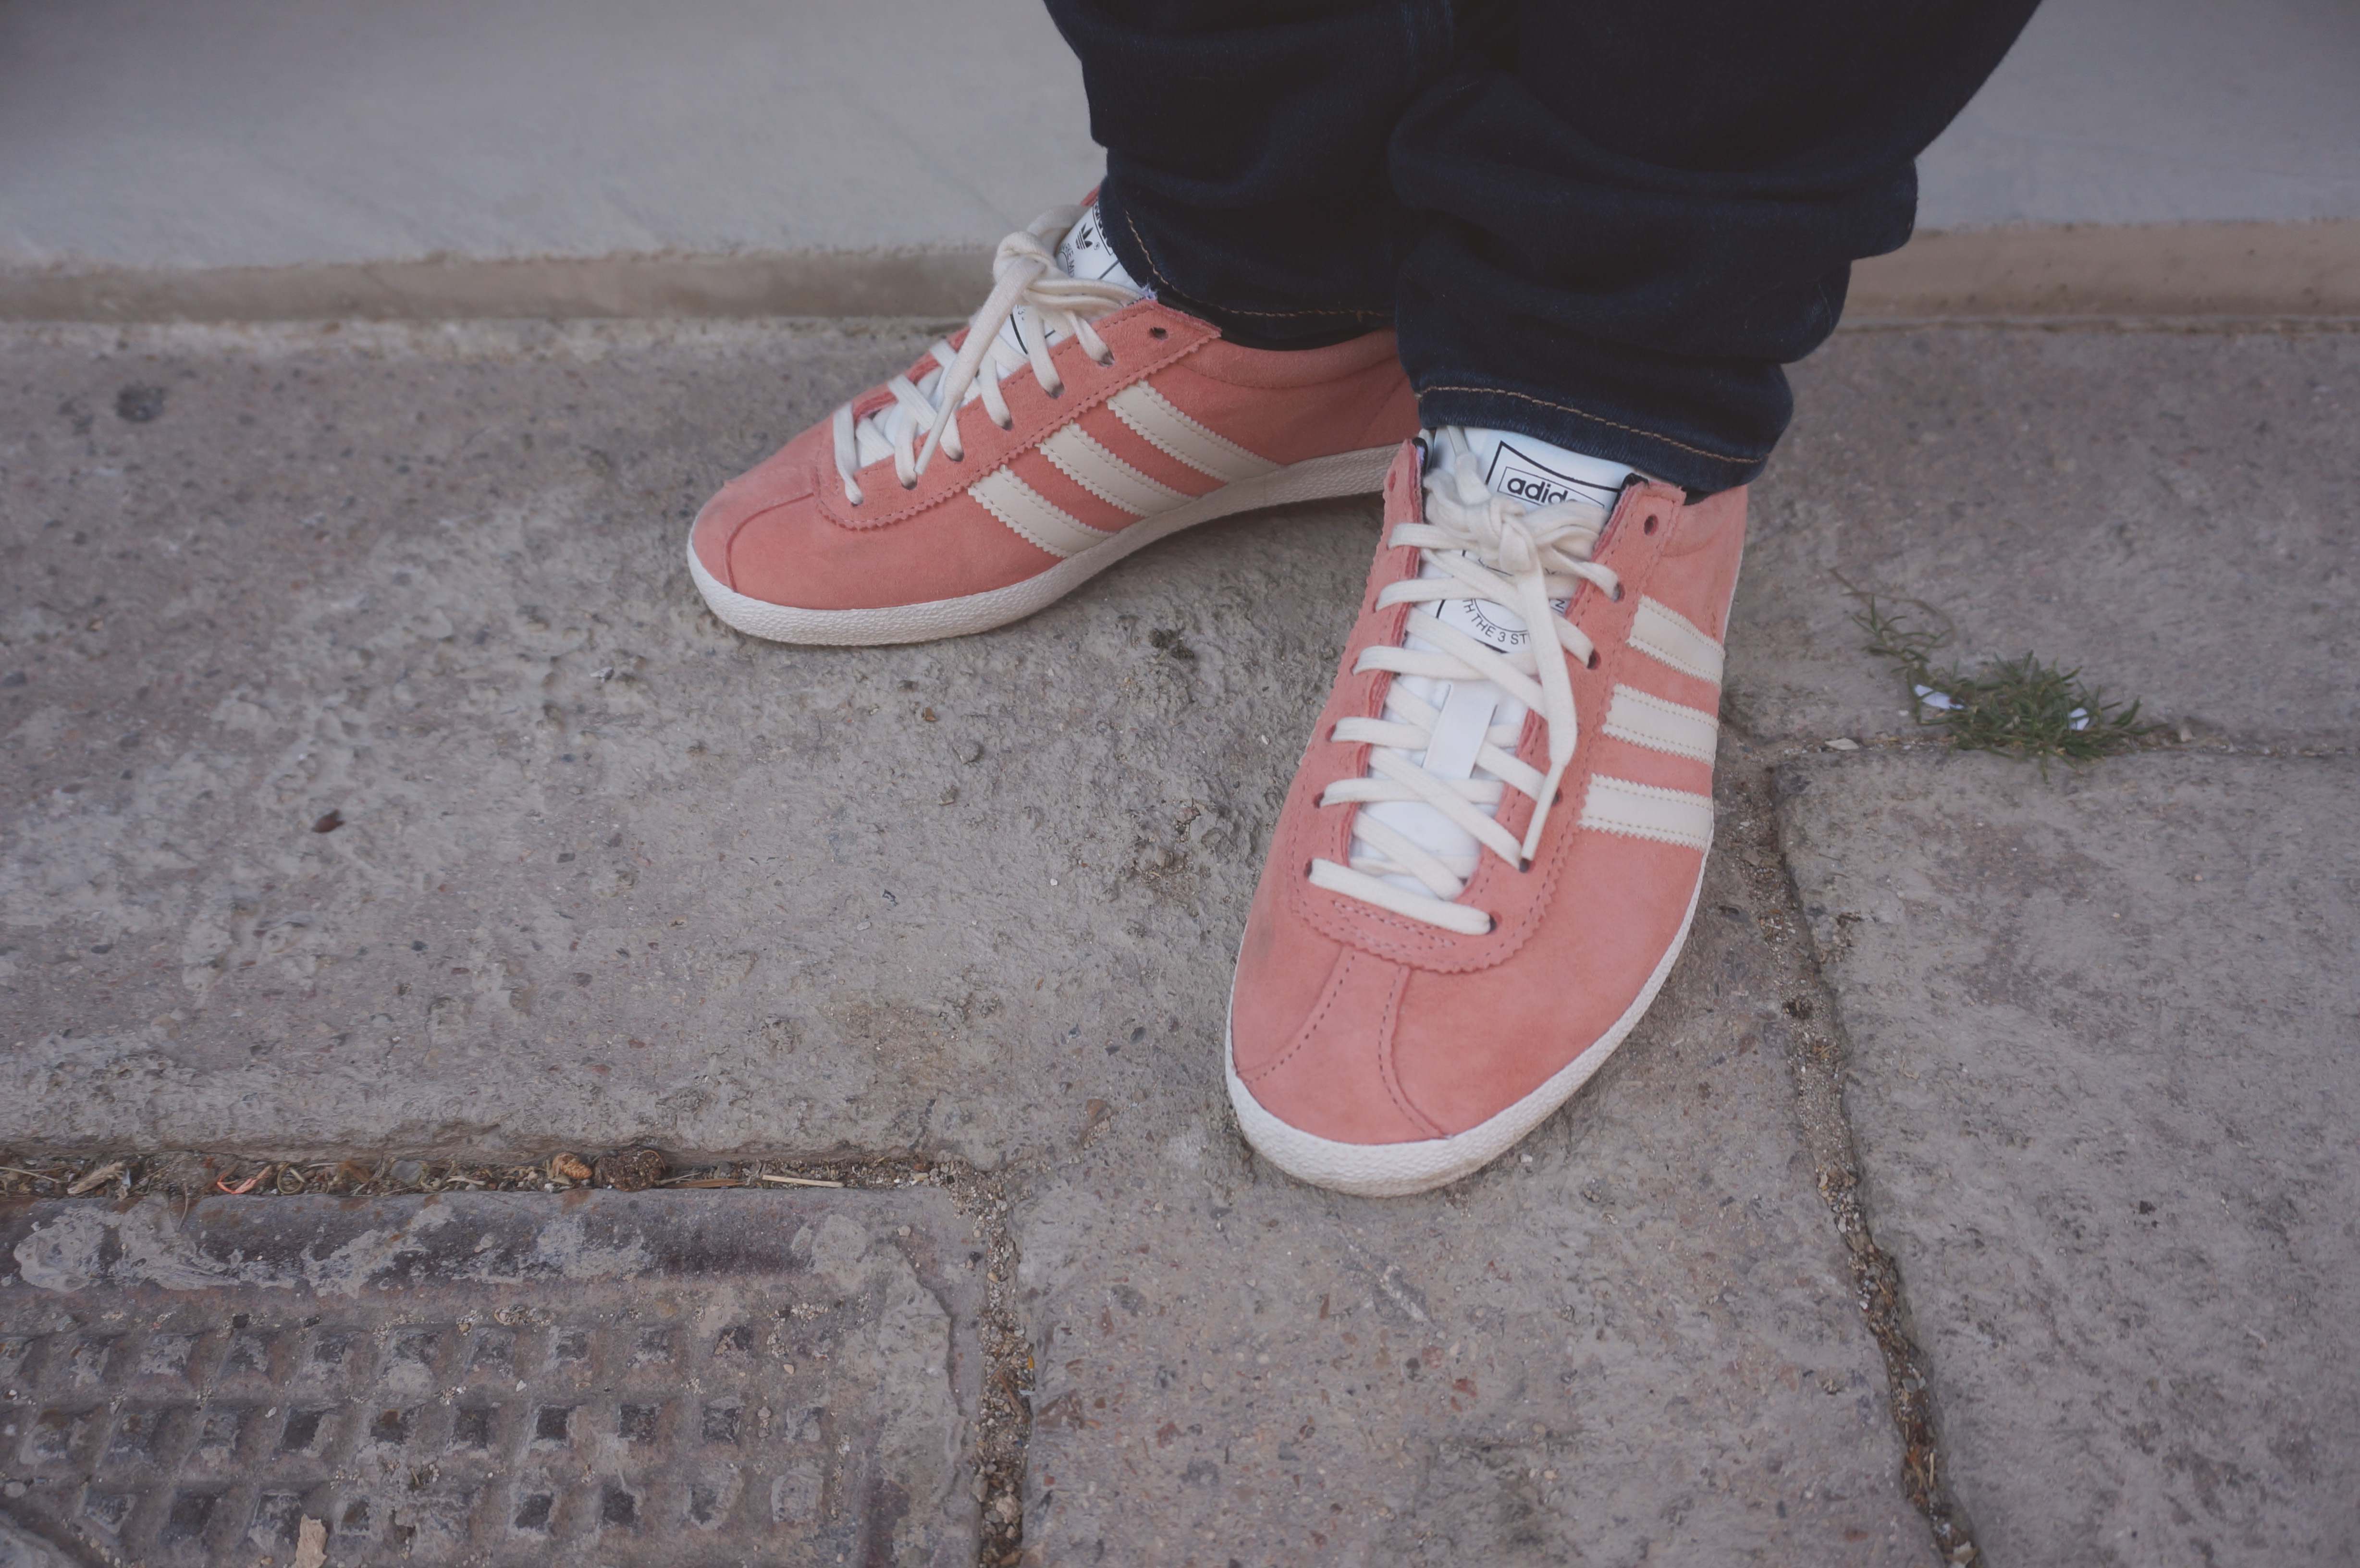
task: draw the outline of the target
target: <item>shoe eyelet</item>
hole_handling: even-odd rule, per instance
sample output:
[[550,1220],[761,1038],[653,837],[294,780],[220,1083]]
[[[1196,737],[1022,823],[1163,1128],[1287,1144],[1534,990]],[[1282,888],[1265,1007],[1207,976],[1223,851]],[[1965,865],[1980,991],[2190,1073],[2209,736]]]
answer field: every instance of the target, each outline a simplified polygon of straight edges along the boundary
[[1644,519],[1643,531],[1648,535],[1653,535],[1657,530],[1658,519],[1655,515],[1649,515]]
[[1594,648],[1587,657],[1586,665],[1587,670],[1595,670],[1601,666],[1601,653]]
[[1110,350],[1104,358],[1098,359],[1095,363],[1103,367],[1111,368],[1116,363],[1116,356]]
[[901,487],[906,491],[914,491],[918,486],[919,482],[914,479],[901,485]]
[[1169,334],[1168,330],[1162,326],[1153,326],[1149,329],[1149,335],[1153,339],[1160,341],[1168,338]]
[[1622,602],[1624,596],[1624,591],[1622,583],[1616,583],[1612,594],[1611,602],[1618,603]]
[[1014,423],[1012,416],[1006,421],[995,421],[997,427],[1004,431],[1012,431]]

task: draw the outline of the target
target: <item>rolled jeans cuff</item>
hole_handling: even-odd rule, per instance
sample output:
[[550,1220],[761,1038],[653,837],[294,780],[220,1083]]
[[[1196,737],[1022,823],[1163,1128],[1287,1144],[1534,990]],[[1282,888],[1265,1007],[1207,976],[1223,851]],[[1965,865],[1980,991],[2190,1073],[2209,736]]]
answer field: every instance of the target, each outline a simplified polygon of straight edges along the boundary
[[1747,484],[1762,474],[1775,442],[1775,433],[1757,448],[1715,441],[1708,434],[1671,426],[1639,410],[1622,408],[1612,398],[1586,398],[1562,391],[1514,387],[1491,377],[1440,371],[1420,380],[1415,387],[1423,422],[1428,430],[1454,424],[1504,430],[1635,468],[1641,473],[1701,496]]

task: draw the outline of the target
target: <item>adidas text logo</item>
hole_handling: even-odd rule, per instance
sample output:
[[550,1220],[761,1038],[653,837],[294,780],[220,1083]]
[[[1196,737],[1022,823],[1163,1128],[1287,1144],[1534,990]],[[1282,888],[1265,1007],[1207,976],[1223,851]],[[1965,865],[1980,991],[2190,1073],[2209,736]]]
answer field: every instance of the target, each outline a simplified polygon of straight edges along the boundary
[[1515,498],[1535,507],[1557,505],[1573,499],[1575,489],[1564,481],[1532,471],[1508,467],[1502,470],[1493,480],[1492,486],[1497,492]]

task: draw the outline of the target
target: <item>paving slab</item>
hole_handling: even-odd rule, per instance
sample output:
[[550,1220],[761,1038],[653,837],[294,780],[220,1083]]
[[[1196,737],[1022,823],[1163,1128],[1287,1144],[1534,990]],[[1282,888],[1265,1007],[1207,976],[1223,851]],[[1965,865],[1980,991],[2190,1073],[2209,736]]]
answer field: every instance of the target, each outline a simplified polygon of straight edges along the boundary
[[1244,1151],[1208,1053],[1174,1073],[1157,1107],[1120,1108],[1086,1152],[1033,1183],[1012,1217],[1024,1246],[1019,1279],[1038,1367],[1026,1508],[1027,1563],[1232,1565],[1710,1563],[1928,1564],[1936,1560],[1929,1530],[1907,1500],[1882,1368],[1799,1136],[1788,1061],[1797,1041],[1779,1006],[1789,976],[1768,945],[1738,862],[1724,854],[1709,874],[1697,933],[1654,1012],[1576,1100],[1505,1160],[1443,1192],[1382,1202],[1345,1198],[1298,1184]]
[[688,518],[706,494],[836,402],[906,364],[925,340],[762,329],[629,342],[594,332],[530,344],[456,333],[478,352],[356,351],[119,352],[14,339],[0,374],[6,579],[1,590],[0,1144],[288,1150],[472,1149],[528,1154],[651,1140],[676,1153],[936,1150],[994,1167],[1015,1151],[1070,1146],[1100,1102],[1152,1092],[1151,1041],[1202,1051],[1274,811],[1345,632],[1378,524],[1373,498],[1210,528],[1126,565],[1043,616],[983,638],[883,651],[789,649],[739,638],[703,610],[682,556]]
[[1797,421],[1754,496],[1746,573],[1734,608],[1725,713],[1759,735],[1819,739],[1909,732],[1898,681],[1863,657],[1847,583],[1934,626],[1941,623],[1902,599],[1922,599],[1956,629],[1950,656],[1967,661],[2038,652],[2195,732],[2274,745],[2348,744],[2360,733],[2360,687],[2349,676],[2360,648],[2360,333],[1958,330],[1848,332],[1795,370]]
[[2360,855],[2349,825],[2360,772],[2351,760],[2139,757],[2051,776],[1985,756],[1863,756],[1792,765],[1781,773],[1785,844],[1852,1051],[1849,1095],[1876,1238],[1900,1260],[1947,1438],[1952,1483],[1993,1562],[2005,1564],[2332,1563],[2360,1554],[2360,1168],[2352,1158],[2360,1113],[2360,995],[2350,957],[2360,945]]
[[975,1289],[951,1201],[939,1192],[663,1194],[578,1192],[562,1198],[486,1194],[348,1200],[299,1198],[0,1203],[0,1504],[14,1532],[101,1560],[158,1565],[265,1562],[293,1555],[308,1519],[334,1563],[882,1564],[967,1568],[977,1552],[968,1431],[981,1388]]

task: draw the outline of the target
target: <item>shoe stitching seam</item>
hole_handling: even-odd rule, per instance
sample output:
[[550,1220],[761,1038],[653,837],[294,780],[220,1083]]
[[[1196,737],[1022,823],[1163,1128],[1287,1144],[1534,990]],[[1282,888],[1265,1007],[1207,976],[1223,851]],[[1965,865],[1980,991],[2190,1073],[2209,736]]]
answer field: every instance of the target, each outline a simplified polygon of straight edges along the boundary
[[1390,996],[1379,1021],[1378,1041],[1379,1074],[1395,1105],[1411,1126],[1429,1137],[1442,1136],[1439,1125],[1415,1108],[1399,1084],[1393,1047],[1397,1030],[1397,1015],[1409,976],[1405,969],[1395,975]]
[[1456,385],[1435,385],[1418,388],[1420,394],[1449,392],[1511,397],[1572,415],[1594,423],[1642,436],[1692,453],[1722,462],[1752,464],[1759,460],[1730,453],[1686,442],[1642,426],[1630,424],[1600,416],[1576,407],[1507,388]]
[[[1218,307],[1221,314],[1281,319],[1308,316],[1343,316],[1357,320],[1383,320],[1383,312],[1360,310],[1326,310],[1317,309],[1284,311],[1256,310]],[[1193,298],[1162,273],[1153,255],[1137,228],[1135,220],[1127,211],[1123,216],[1136,245],[1162,289],[1184,299]]]
[[1668,742],[1643,735],[1634,731],[1617,727],[1610,723],[1601,723],[1598,732],[1601,736],[1662,755],[1699,762],[1710,767],[1712,762],[1712,757],[1700,757],[1691,750],[1683,749]]
[[1322,998],[1316,1011],[1298,1031],[1295,1041],[1279,1058],[1250,1074],[1241,1074],[1243,1081],[1251,1083],[1275,1073],[1302,1050],[1308,1042],[1333,1007],[1344,985],[1356,955],[1349,947],[1340,953],[1336,970],[1332,972]]

